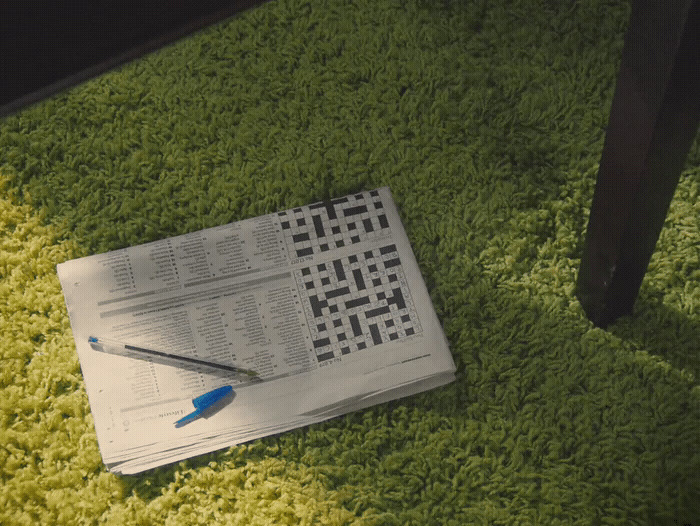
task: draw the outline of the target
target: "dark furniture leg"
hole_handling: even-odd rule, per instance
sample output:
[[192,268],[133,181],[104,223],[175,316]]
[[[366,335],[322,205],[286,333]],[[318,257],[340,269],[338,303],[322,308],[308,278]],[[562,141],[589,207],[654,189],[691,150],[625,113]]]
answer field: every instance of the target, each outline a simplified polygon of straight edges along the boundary
[[635,0],[626,37],[594,194],[575,293],[590,320],[597,326],[605,327],[622,315],[630,314],[663,224],[690,146],[695,138],[700,120],[700,0]]

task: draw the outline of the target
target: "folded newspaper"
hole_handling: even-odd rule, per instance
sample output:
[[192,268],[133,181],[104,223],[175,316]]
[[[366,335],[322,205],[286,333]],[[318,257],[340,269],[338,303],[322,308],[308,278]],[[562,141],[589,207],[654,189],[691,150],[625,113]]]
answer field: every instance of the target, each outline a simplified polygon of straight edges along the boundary
[[[113,472],[131,474],[268,435],[279,433],[449,383],[454,379],[455,365],[388,187],[382,188],[59,264],[57,270],[62,285],[104,463]],[[255,371],[259,377],[214,370],[205,366],[182,366],[100,351],[88,342],[92,336]],[[234,397],[215,412],[178,428],[173,424],[192,411],[193,398],[224,385],[232,385]]]

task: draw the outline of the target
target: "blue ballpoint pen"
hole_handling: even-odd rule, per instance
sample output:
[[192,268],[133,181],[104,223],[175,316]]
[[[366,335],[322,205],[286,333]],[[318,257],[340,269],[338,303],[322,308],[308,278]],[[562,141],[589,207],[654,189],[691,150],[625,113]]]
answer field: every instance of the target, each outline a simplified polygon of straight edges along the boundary
[[234,366],[189,357],[146,348],[112,340],[90,336],[88,341],[94,349],[105,352],[110,352],[121,355],[132,356],[144,359],[152,358],[169,363],[175,362],[179,364],[184,364],[192,366],[203,366],[238,374],[242,374],[259,379],[258,373],[255,371]]

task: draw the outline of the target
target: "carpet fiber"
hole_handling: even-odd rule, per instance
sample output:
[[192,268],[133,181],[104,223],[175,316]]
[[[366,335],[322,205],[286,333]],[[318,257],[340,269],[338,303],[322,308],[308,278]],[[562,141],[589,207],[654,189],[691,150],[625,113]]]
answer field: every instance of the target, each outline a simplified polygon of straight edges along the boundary
[[[273,0],[0,121],[0,351],[0,524],[567,524],[700,524],[700,148],[693,146],[633,315],[602,331],[589,324],[573,292],[630,5],[615,1],[511,1]],[[61,261],[217,225],[382,185],[390,186],[459,368],[457,382],[436,390],[131,477],[110,475],[101,463],[90,410],[55,267]]]

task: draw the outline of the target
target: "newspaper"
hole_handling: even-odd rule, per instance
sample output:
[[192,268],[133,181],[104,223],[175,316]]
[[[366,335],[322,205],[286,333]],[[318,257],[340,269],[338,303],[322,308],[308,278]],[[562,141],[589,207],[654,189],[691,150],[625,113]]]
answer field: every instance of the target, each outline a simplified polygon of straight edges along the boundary
[[[388,187],[382,188],[59,264],[57,268],[65,298],[104,464],[113,472],[130,474],[313,423],[376,404],[423,391],[454,381],[455,365]],[[87,342],[91,335],[257,371],[261,380],[202,367],[184,367],[98,351]],[[193,398],[223,385],[233,385],[234,399],[214,413],[177,429],[172,423],[192,411]]]

